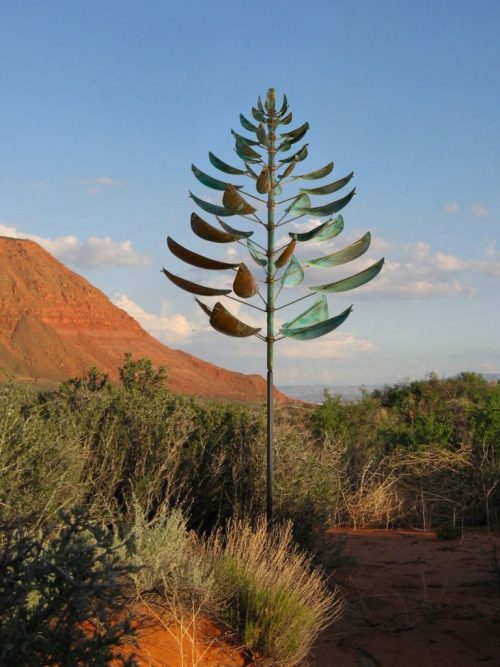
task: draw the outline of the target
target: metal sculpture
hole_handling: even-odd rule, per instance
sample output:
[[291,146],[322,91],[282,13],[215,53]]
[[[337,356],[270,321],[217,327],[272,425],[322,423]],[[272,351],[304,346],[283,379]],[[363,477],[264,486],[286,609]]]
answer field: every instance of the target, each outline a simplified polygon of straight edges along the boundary
[[[277,134],[278,126],[288,126],[292,119],[285,94],[280,109],[276,111],[275,90],[270,88],[264,103],[258,98],[257,106],[252,108],[253,123],[240,114],[241,126],[256,138],[249,138],[232,131],[235,141],[235,152],[244,164],[242,168],[230,166],[210,152],[209,159],[212,165],[226,175],[250,178],[259,195],[267,195],[266,199],[245,191],[242,185],[214,178],[192,165],[193,174],[201,184],[222,193],[222,206],[208,202],[190,193],[191,198],[205,212],[214,216],[220,227],[213,226],[193,212],[191,218],[191,228],[198,237],[214,243],[238,243],[245,246],[254,262],[265,270],[266,296],[260,292],[259,283],[245,263],[228,263],[206,257],[190,251],[168,236],[167,243],[174,256],[192,266],[212,270],[236,270],[232,290],[205,286],[186,280],[163,268],[164,275],[177,286],[197,296],[222,296],[245,304],[266,314],[266,334],[261,334],[261,328],[248,325],[237,318],[218,300],[212,308],[195,297],[196,301],[209,318],[210,325],[219,332],[234,337],[255,336],[265,342],[267,347],[267,520],[271,523],[273,515],[273,362],[274,343],[284,338],[306,341],[325,335],[340,326],[352,312],[352,306],[335,316],[329,317],[326,294],[344,292],[367,283],[381,271],[384,259],[353,275],[339,280],[309,287],[310,293],[277,307],[275,302],[283,288],[296,288],[305,279],[303,266],[326,268],[342,265],[359,257],[369,249],[371,239],[369,231],[357,241],[333,253],[301,262],[294,254],[297,245],[311,241],[329,241],[341,233],[344,226],[342,215],[337,215],[350,201],[356,192],[353,188],[347,195],[323,205],[313,206],[310,197],[331,195],[351,182],[353,172],[328,184],[317,187],[301,187],[297,194],[279,201],[284,186],[297,181],[314,181],[328,176],[334,168],[333,162],[311,172],[295,175],[294,170],[308,155],[308,143],[288,156],[284,157],[305,135],[309,128],[308,122],[295,129]],[[275,248],[275,233],[278,228],[304,216],[327,218],[322,224],[302,233],[289,232],[290,241],[281,247]],[[280,326],[277,337],[274,322],[275,312],[314,295],[316,299],[312,305],[299,315]],[[252,239],[254,232],[235,229],[221,218],[238,216],[267,230],[267,243],[263,246]],[[263,303],[264,308],[243,300],[258,296]],[[258,213],[258,205],[267,209],[265,220]],[[276,208],[285,204],[280,218],[276,219]],[[255,207],[245,197],[257,202]],[[278,293],[274,289],[279,282]]]

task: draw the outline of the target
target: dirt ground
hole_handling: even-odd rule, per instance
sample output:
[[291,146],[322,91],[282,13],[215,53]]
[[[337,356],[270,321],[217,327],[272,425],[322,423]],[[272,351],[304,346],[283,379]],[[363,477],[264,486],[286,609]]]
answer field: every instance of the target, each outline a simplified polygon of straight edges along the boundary
[[342,621],[325,632],[316,644],[311,662],[312,667],[445,667],[500,666],[500,562],[495,565],[494,552],[500,561],[500,537],[475,530],[465,532],[462,538],[451,540],[439,540],[433,532],[369,530],[331,530],[334,539],[344,534],[346,542],[347,563],[338,570],[337,577],[348,605],[346,614]]

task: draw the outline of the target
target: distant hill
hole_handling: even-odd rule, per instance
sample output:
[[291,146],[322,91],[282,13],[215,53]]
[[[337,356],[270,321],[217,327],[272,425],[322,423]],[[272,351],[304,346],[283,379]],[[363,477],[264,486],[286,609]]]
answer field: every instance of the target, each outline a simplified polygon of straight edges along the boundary
[[[155,365],[167,365],[169,386],[176,391],[203,396],[249,401],[265,399],[265,381],[260,375],[247,375],[226,370],[184,352],[167,347],[152,337],[127,313],[114,305],[105,295],[86,280],[66,267],[33,241],[0,237],[0,377],[8,373],[21,381],[54,382],[85,374],[93,365],[116,381],[126,352],[131,352],[134,358],[149,357]],[[279,392],[275,392],[278,399],[287,399]]]

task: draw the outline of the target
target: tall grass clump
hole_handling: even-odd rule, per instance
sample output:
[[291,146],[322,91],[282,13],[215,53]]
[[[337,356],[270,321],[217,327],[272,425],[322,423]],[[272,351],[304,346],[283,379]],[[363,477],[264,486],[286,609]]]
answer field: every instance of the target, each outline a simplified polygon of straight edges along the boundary
[[224,618],[229,625],[238,629],[246,646],[259,651],[265,656],[269,665],[291,667],[301,664],[309,652],[315,638],[322,629],[342,612],[342,604],[337,592],[329,590],[321,574],[312,568],[310,558],[297,550],[292,538],[292,528],[290,523],[269,530],[264,519],[259,519],[253,528],[248,522],[241,520],[230,521],[224,532],[219,531],[211,539],[205,548],[206,556],[213,561],[215,581],[226,599]]

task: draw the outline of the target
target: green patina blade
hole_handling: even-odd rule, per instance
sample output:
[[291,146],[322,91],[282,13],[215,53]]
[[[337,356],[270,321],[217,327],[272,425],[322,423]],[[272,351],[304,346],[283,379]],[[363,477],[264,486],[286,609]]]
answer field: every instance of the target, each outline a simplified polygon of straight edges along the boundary
[[[227,187],[228,183],[212,177],[198,169],[193,163],[191,167],[193,173],[198,181],[210,188],[223,191]],[[233,187],[240,190],[243,186],[239,185],[235,185]]]
[[315,188],[300,188],[300,191],[306,193],[313,195],[324,195],[333,193],[339,190],[349,183],[353,176],[355,172],[351,172],[349,175],[330,184],[322,186]]
[[228,233],[235,237],[235,239],[245,239],[250,237],[255,233],[252,231],[246,231],[238,230],[232,227],[216,216],[217,219],[221,227]]
[[280,329],[280,332],[283,336],[299,340],[309,340],[317,338],[326,334],[332,331],[341,325],[347,318],[352,311],[352,306],[347,309],[337,316],[321,322],[307,326],[296,328],[289,328],[285,327]]
[[231,216],[237,213],[233,210],[204,201],[197,197],[193,193],[189,192],[190,197],[194,200],[197,205],[204,210],[209,213],[220,216]]
[[300,209],[302,213],[310,215],[316,215],[320,217],[330,215],[339,211],[345,207],[349,203],[353,197],[355,193],[355,187],[349,194],[344,197],[340,199],[330,203],[323,206],[306,208]]
[[253,140],[243,136],[237,133],[233,130],[231,128],[231,132],[234,138],[238,140],[243,144],[249,147],[259,145],[259,141]]
[[224,162],[218,158],[211,152],[209,152],[209,159],[212,165],[221,171],[225,173],[236,175],[246,175],[246,171],[233,167]]
[[258,175],[252,168],[248,162],[245,162],[245,164],[247,171],[246,173],[253,179],[256,180],[258,179]]
[[298,162],[302,161],[307,158],[308,154],[308,144],[303,145],[297,152],[290,156],[286,158],[280,160],[280,163],[283,164],[288,163],[293,161]]
[[286,141],[285,141],[281,143],[280,143],[277,148],[277,152],[286,152],[291,149],[292,144],[290,142]]
[[281,279],[281,284],[285,287],[295,287],[299,285],[303,282],[304,278],[304,272],[299,262],[293,255]]
[[179,244],[170,237],[167,237],[167,245],[174,256],[191,265],[197,267],[212,270],[220,270],[233,269],[238,267],[240,263],[229,263],[211,259],[193,252]]
[[191,214],[191,227],[193,232],[202,239],[217,243],[227,243],[237,241],[242,238],[239,234],[235,234],[220,230],[214,227],[205,221],[194,212]]
[[259,122],[266,122],[265,114],[259,110],[254,107],[252,107],[252,114],[253,118]]
[[328,305],[326,297],[324,295],[320,295],[316,301],[306,310],[289,322],[283,324],[281,328],[295,329],[325,321],[328,317]]
[[267,260],[266,258],[253,242],[247,239],[246,244],[248,248],[249,253],[254,261],[258,264],[263,267],[267,265]]
[[254,134],[257,130],[257,126],[254,125],[243,116],[243,114],[240,114],[240,120],[242,127],[248,131],[254,132]]
[[300,242],[305,242],[313,239],[317,240],[328,240],[334,238],[340,234],[344,227],[344,223],[342,215],[338,215],[335,219],[331,219],[311,230],[303,233],[298,233],[290,232],[289,236]]
[[264,107],[262,103],[262,101],[260,95],[258,97],[257,106],[260,112],[264,113]]
[[236,137],[235,142],[235,150],[237,154],[242,160],[246,162],[255,163],[262,162],[261,156],[247,144],[241,141],[240,137]]
[[169,280],[182,289],[191,293],[203,296],[216,296],[231,294],[231,289],[223,289],[207,287],[206,286],[197,284],[179,277],[171,273],[164,268],[161,270]]
[[350,245],[340,250],[326,256],[320,258],[309,260],[304,260],[305,264],[310,266],[321,267],[319,268],[338,266],[353,260],[359,257],[367,251],[370,245],[371,239],[371,235],[368,231],[362,238]]
[[279,122],[280,125],[287,125],[292,121],[293,115],[291,111],[290,113],[282,118]]
[[286,94],[284,94],[283,97],[283,101],[282,105],[280,109],[277,113],[278,116],[282,116],[287,111],[288,107],[288,102]]
[[262,146],[265,147],[269,146],[268,145],[268,138],[264,127],[262,123],[260,123],[256,134],[259,141],[258,143]]
[[364,270],[352,276],[342,280],[331,283],[316,286],[312,286],[308,289],[319,292],[335,293],[347,291],[353,289],[366,283],[375,277],[380,271],[384,263],[384,259],[378,260],[378,262]]
[[293,144],[302,139],[310,127],[309,123],[305,122],[304,124],[294,130],[281,134],[282,139],[290,144]]
[[334,163],[330,162],[329,164],[324,167],[319,169],[302,175],[298,175],[292,176],[292,179],[315,180],[322,178],[330,174],[334,167]]
[[235,337],[245,337],[253,335],[259,332],[261,328],[252,327],[242,322],[229,312],[220,302],[216,302],[212,311],[210,318],[210,324],[214,329],[223,334]]
[[302,212],[303,209],[310,208],[311,204],[310,200],[307,194],[301,194],[291,202],[291,204],[285,209],[285,213],[289,214],[291,213]]

